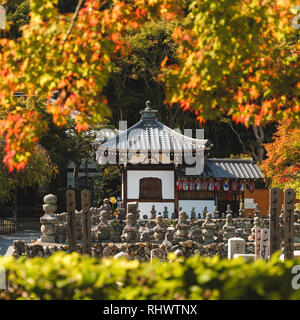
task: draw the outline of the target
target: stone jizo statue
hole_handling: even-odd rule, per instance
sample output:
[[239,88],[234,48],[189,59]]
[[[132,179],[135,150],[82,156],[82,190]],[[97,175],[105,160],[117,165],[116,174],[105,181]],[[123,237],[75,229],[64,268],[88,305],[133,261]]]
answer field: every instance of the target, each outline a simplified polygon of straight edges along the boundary
[[175,240],[178,241],[184,241],[188,240],[188,233],[190,228],[187,222],[187,216],[185,211],[180,211],[179,214],[179,221],[176,226],[175,228],[176,230],[174,237]]
[[158,215],[156,219],[156,224],[157,224],[155,228],[154,229],[154,239],[157,241],[163,241],[165,236],[166,230],[163,225],[163,220],[161,215]]
[[243,228],[239,228],[237,229],[236,230],[236,236],[237,238],[241,238],[245,240],[246,242],[248,239],[248,235],[244,230]]
[[163,217],[166,219],[168,219],[168,210],[166,206],[165,205],[163,213]]
[[120,203],[120,207],[118,209],[118,220],[124,220],[126,217],[126,215],[124,206],[124,202],[123,201]]
[[126,242],[131,242],[136,241],[138,233],[138,230],[136,226],[136,215],[132,213],[128,213],[127,215],[126,224],[125,228],[123,230],[122,237],[121,237],[123,242],[128,241]]
[[244,203],[241,203],[239,211],[239,217],[244,218],[246,215],[244,205]]
[[112,210],[108,199],[106,197],[103,201],[103,205],[100,208],[100,212],[104,211],[106,212],[106,216],[107,220],[110,220],[111,218]]
[[255,217],[254,220],[254,225],[252,229],[251,230],[251,234],[249,238],[247,238],[251,241],[254,241],[255,240],[255,236],[256,230],[257,228],[261,228],[261,221],[259,217]]
[[196,218],[196,214],[195,207],[192,207],[191,214],[190,218],[192,219],[190,220],[195,220]]
[[151,211],[150,214],[150,219],[155,219],[156,218],[156,214],[155,205],[152,205]]
[[214,208],[214,218],[221,218],[220,211],[219,213],[218,208],[216,205]]
[[193,241],[198,243],[202,243],[203,242],[202,233],[201,227],[197,224],[193,226],[192,227],[190,231],[189,238]]
[[109,226],[107,218],[107,212],[104,210],[103,209],[100,213],[100,222],[97,227],[97,237],[99,241],[105,241],[110,240],[111,234],[110,226]]
[[203,217],[205,220],[206,217],[207,212],[208,214],[207,206],[204,206],[203,211]]
[[217,225],[212,221],[212,214],[208,212],[206,215],[206,219],[202,226],[203,230],[202,232],[203,234],[203,239],[204,243],[208,244],[209,243],[213,243]]
[[231,208],[230,204],[227,205],[226,215],[230,214],[233,215],[233,212]]
[[226,222],[222,229],[224,230],[224,236],[226,240],[231,239],[229,238],[235,237],[235,229],[236,229],[233,223],[232,218],[232,214],[228,213],[227,215],[226,213]]

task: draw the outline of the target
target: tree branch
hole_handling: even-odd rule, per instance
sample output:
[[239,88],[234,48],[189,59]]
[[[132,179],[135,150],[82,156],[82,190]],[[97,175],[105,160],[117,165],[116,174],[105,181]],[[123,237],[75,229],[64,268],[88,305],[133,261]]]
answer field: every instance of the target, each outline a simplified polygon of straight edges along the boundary
[[75,11],[73,17],[72,17],[70,26],[63,41],[62,47],[63,45],[63,48],[69,36],[70,35],[75,24],[75,22],[78,16],[78,14],[83,2],[83,0],[79,0]]
[[233,127],[231,122],[230,120],[229,124],[231,128],[236,135],[239,141],[242,146],[243,150],[243,153],[247,153],[245,145],[242,140],[239,134]]

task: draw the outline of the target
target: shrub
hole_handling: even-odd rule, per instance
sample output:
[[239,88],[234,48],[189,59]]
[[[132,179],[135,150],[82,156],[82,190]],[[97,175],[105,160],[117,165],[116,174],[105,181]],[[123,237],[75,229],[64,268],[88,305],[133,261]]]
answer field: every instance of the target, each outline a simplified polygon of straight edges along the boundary
[[262,260],[250,264],[241,259],[227,260],[216,256],[212,258],[195,256],[182,260],[169,256],[172,262],[162,262],[155,260],[151,263],[142,263],[136,260],[129,260],[106,258],[101,260],[80,255],[76,253],[68,254],[59,252],[46,259],[39,257],[31,259],[23,257],[16,259],[9,257],[0,257],[0,264],[6,268],[10,287],[7,293],[3,291],[1,298],[6,299],[114,299],[134,300],[143,299],[149,300],[154,299],[171,300],[183,299],[300,299],[300,290],[294,290],[291,285],[291,281],[295,274],[290,273],[293,265],[300,264],[300,260],[283,262],[279,260],[278,255],[274,255],[269,263]]

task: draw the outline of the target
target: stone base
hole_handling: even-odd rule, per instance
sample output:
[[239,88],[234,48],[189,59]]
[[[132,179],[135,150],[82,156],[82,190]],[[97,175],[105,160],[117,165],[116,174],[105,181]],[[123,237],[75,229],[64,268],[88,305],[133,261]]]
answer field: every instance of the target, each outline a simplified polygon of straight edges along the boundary
[[55,243],[55,235],[42,235],[40,239],[41,242],[50,243]]
[[233,258],[243,257],[247,262],[255,262],[255,254],[235,254],[234,253]]

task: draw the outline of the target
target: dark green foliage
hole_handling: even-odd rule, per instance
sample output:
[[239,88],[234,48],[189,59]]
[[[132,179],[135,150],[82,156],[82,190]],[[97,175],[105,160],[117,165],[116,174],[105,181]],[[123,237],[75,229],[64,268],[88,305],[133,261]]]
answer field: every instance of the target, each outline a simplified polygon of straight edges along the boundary
[[269,262],[262,260],[249,264],[240,258],[231,260],[221,259],[217,256],[211,258],[195,256],[185,259],[175,259],[174,255],[168,257],[174,261],[164,263],[156,260],[151,263],[141,263],[137,260],[129,261],[121,259],[103,259],[102,261],[75,253],[68,255],[64,253],[57,253],[46,259],[40,257],[32,259],[23,257],[16,260],[11,257],[0,258],[0,264],[7,270],[10,287],[8,293],[2,292],[1,298],[6,299],[106,299],[131,300],[135,299],[146,300],[160,299],[165,300],[196,299],[194,300],[212,299],[300,299],[300,291],[292,288],[291,282],[294,275],[290,272],[293,266],[300,263],[300,261],[289,261],[281,262],[276,254]]
[[74,12],[78,3],[78,0],[59,0],[58,2],[58,6],[59,12],[63,13],[67,13]]
[[120,195],[121,189],[120,178],[121,180],[121,174],[120,170],[118,166],[110,165],[111,166],[102,167],[100,168],[101,172],[101,177],[99,185],[97,185],[97,189],[100,200],[114,196],[116,197]]
[[139,115],[138,111],[145,107],[145,101],[151,100],[154,108],[159,110],[161,120],[165,122],[172,112],[163,106],[163,101],[165,100],[164,89],[157,79],[160,68],[160,64],[167,55],[171,59],[175,59],[175,54],[176,48],[171,35],[176,23],[163,21],[157,21],[155,22],[148,22],[140,28],[131,32],[126,40],[131,46],[132,50],[128,56],[120,56],[115,61],[115,67],[110,77],[109,83],[106,89],[113,115],[113,122],[116,126],[119,120],[130,120],[129,125],[133,124],[139,119]]
[[29,15],[28,15],[30,11],[30,1],[28,0],[9,0],[11,1],[7,1],[5,7],[7,15],[7,20],[10,24],[10,29],[7,31],[3,32],[5,36],[7,36],[12,39],[14,39],[19,38],[22,34],[20,30],[20,27],[28,23],[30,19]]
[[4,148],[5,142],[0,138],[0,202],[10,201],[10,200],[14,199],[16,188],[24,188],[42,186],[51,181],[55,176],[57,172],[57,167],[52,162],[47,151],[38,144],[36,148],[30,159],[28,164],[25,169],[19,172],[15,171],[9,172],[7,166],[3,163],[4,153]]
[[81,192],[82,190],[78,188],[69,188],[65,187],[67,188],[61,188],[57,189],[56,193],[57,199],[57,203],[58,207],[57,208],[57,212],[62,213],[62,212],[66,212],[66,191],[69,190],[74,190],[75,192],[76,210],[78,210],[78,211],[82,209],[81,206]]

